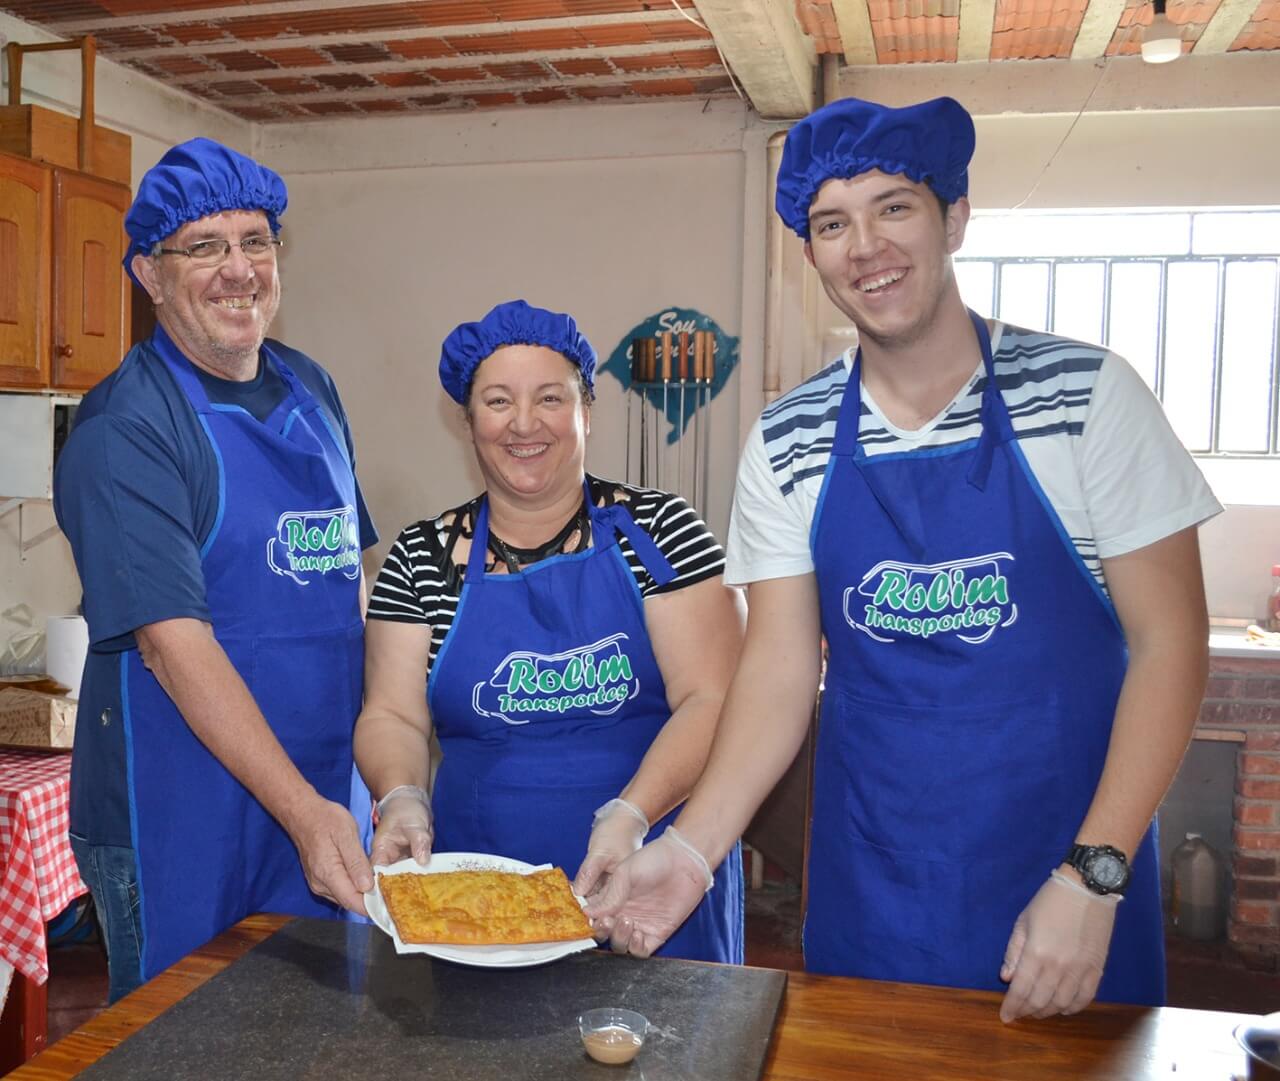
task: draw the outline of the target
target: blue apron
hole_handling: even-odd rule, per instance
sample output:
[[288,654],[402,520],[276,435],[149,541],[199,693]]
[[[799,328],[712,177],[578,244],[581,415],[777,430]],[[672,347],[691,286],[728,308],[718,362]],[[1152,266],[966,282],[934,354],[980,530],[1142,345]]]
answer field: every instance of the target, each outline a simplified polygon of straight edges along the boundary
[[[573,876],[585,856],[594,810],[622,791],[670,715],[663,679],[649,641],[639,587],[615,541],[620,530],[659,585],[676,575],[659,549],[621,504],[597,509],[587,491],[593,547],[581,553],[551,557],[514,574],[485,574],[489,514],[487,499],[481,502],[457,613],[428,679],[428,703],[444,757],[434,782],[435,850],[494,853],[535,864],[552,863]],[[743,953],[743,891],[740,846],[736,846],[715,874],[715,887],[659,953],[670,956],[741,964]],[[658,836],[675,817],[675,810],[653,826],[649,838]]]
[[[842,404],[811,537],[829,660],[818,741],[804,945],[807,968],[813,971],[939,985],[1000,990],[999,970],[1015,919],[1067,853],[1100,779],[1127,659],[1124,637],[1113,607],[1083,563],[1025,460],[997,385],[987,327],[971,314],[984,359],[981,437],[958,445],[867,457],[857,438],[861,411],[861,354],[856,360]],[[1119,909],[1099,999],[1156,1005],[1164,999],[1163,938],[1155,848],[1150,830],[1134,858],[1132,886]]]
[[[353,769],[352,730],[362,699],[362,622],[359,609],[360,551],[354,479],[344,440],[333,431],[316,401],[278,357],[271,356],[289,392],[264,423],[237,406],[211,404],[191,364],[158,339],[155,347],[190,402],[218,457],[221,483],[218,518],[200,553],[213,632],[292,761],[323,797],[349,807],[368,841],[370,797]],[[344,911],[310,893],[296,849],[281,826],[198,740],[135,649],[121,656],[130,806],[143,923],[142,976],[147,980],[246,915],[264,911],[333,918]]]

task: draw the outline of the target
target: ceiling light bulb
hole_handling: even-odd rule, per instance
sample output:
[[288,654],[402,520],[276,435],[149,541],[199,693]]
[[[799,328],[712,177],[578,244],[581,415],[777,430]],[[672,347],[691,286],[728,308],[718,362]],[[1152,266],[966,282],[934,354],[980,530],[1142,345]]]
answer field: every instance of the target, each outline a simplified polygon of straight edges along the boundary
[[1166,63],[1178,58],[1182,52],[1181,29],[1162,11],[1158,10],[1149,26],[1145,27],[1142,36],[1141,53],[1144,61],[1151,63]]

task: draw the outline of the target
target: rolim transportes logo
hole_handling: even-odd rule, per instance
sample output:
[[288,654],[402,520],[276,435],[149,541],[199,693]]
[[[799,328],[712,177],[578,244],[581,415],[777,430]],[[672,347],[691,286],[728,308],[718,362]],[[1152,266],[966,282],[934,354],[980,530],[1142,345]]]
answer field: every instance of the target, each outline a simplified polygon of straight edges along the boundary
[[938,635],[950,635],[972,645],[987,641],[999,628],[1012,625],[1017,620],[1017,606],[1010,595],[1009,582],[1001,566],[1015,560],[1009,552],[999,552],[926,566],[885,560],[869,570],[857,587],[846,588],[843,598],[844,616],[849,625],[878,641],[889,642],[904,638],[928,639]]
[[473,691],[473,706],[479,714],[498,718],[510,725],[523,725],[539,716],[585,712],[601,715],[611,714],[639,692],[639,683],[626,650],[628,635],[620,633],[591,644],[552,655],[523,651],[512,652],[500,662],[489,679],[476,684]]
[[354,508],[349,505],[329,510],[284,512],[278,519],[276,533],[267,543],[267,562],[273,573],[290,578],[302,586],[332,573],[340,573],[347,579],[357,579],[361,569],[358,521]]

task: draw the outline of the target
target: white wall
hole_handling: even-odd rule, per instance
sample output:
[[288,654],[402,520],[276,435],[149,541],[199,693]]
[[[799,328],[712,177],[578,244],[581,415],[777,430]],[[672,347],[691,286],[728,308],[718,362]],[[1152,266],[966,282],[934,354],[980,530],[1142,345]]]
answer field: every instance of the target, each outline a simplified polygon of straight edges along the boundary
[[[251,148],[252,128],[248,123],[164,87],[150,79],[99,58],[95,89],[97,122],[132,136],[132,170],[135,181],[172,145],[201,133],[247,151]],[[22,556],[19,545],[19,513],[15,510],[0,518],[0,613],[22,602],[33,609],[41,626],[47,616],[74,613],[80,599],[80,589],[69,547],[59,532]],[[26,55],[23,65],[23,102],[71,113],[78,112],[80,93],[79,54],[67,52]],[[55,524],[50,504],[33,502],[22,507],[21,535],[28,540]],[[0,13],[0,37],[26,44],[55,39],[47,33]],[[0,618],[0,651],[15,627]],[[7,70],[4,84],[7,101]]]
[[[1084,114],[1072,130],[1073,115],[979,117],[978,148],[971,174],[974,205],[986,209],[1008,209],[1025,200],[1026,207],[1253,206],[1280,203],[1275,177],[1280,176],[1280,65],[1268,63],[1271,107],[1255,106],[1208,110]],[[1209,608],[1211,616],[1256,619],[1263,611],[1272,565],[1280,561],[1280,468],[1254,471],[1243,484],[1237,463],[1205,462],[1204,472],[1225,506],[1224,512],[1202,529],[1200,540]],[[1247,81],[1242,79],[1231,88],[1238,91]]]
[[[573,312],[603,357],[641,319],[672,303],[701,309],[742,340],[740,372],[713,407],[711,523],[724,532],[737,450],[762,402],[766,228],[769,213],[765,139],[771,129],[734,101],[575,106],[254,127],[104,61],[96,88],[100,121],[133,136],[135,179],[172,143],[202,133],[253,153],[282,172],[290,184],[280,337],[313,354],[332,369],[353,418],[363,483],[384,538],[370,569],[403,523],[470,496],[478,485],[462,426],[435,379],[439,342],[452,326],[513,295]],[[978,114],[979,148],[971,173],[975,206],[989,207],[1095,205],[1274,205],[1280,165],[1280,56],[1188,58],[1161,70],[1119,60],[1110,64],[902,66],[898,69],[859,69],[842,79],[842,90],[888,101],[954,93]],[[1233,508],[1203,532],[1211,605],[1218,614],[1253,615],[1280,533],[1280,508]],[[0,611],[22,599],[47,615],[71,611],[79,598],[69,554],[60,536],[18,558],[16,513],[0,519]],[[593,424],[589,466],[605,475],[621,473],[625,399],[614,380],[604,377]],[[69,53],[27,58],[25,99],[70,110],[78,103],[78,65]],[[1,15],[0,32],[22,42],[49,36]],[[25,523],[28,536],[52,521],[46,507],[34,507]]]
[[[671,304],[703,311],[736,337],[741,330],[745,110],[736,104],[673,104],[560,107],[402,120],[308,125],[299,131],[263,128],[257,152],[284,171],[290,190],[282,273],[286,293],[277,330],[281,338],[321,360],[334,375],[352,420],[362,484],[383,537],[374,565],[403,525],[469,498],[481,488],[460,411],[440,389],[437,373],[440,343],[457,322],[480,318],[495,303],[514,298],[572,313],[604,361],[637,324]],[[592,420],[587,468],[606,476],[623,476],[626,405],[618,382],[603,375]],[[736,385],[730,384],[712,406],[712,524],[723,536],[738,448]]]

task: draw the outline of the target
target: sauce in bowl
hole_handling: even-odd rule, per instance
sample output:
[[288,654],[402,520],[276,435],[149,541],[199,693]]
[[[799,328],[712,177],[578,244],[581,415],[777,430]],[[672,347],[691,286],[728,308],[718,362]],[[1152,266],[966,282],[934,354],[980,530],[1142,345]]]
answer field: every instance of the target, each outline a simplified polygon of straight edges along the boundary
[[586,1033],[582,1038],[587,1052],[593,1059],[606,1064],[624,1064],[631,1061],[638,1053],[644,1040],[640,1034],[620,1025],[613,1025]]

